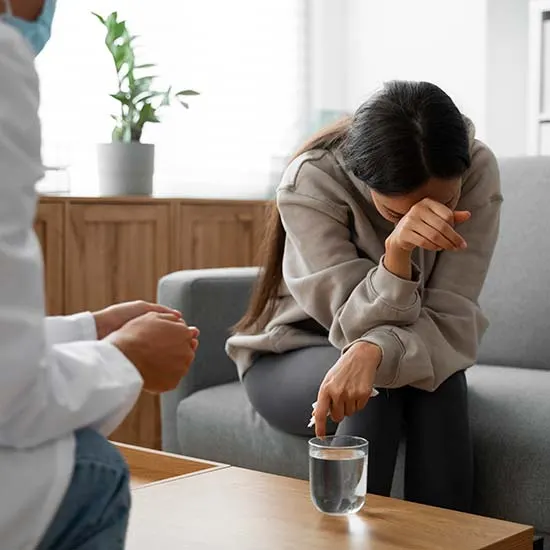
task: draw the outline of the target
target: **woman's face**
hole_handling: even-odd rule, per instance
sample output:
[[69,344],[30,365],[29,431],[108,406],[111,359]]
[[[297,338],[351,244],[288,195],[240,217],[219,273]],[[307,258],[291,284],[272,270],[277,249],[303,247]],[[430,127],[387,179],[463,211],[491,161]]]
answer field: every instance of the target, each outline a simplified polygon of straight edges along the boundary
[[387,220],[395,224],[417,203],[426,198],[430,198],[446,206],[451,210],[454,210],[460,198],[462,178],[444,179],[434,177],[429,179],[422,187],[411,193],[400,196],[391,196],[383,195],[378,192],[371,190],[374,205],[380,214]]

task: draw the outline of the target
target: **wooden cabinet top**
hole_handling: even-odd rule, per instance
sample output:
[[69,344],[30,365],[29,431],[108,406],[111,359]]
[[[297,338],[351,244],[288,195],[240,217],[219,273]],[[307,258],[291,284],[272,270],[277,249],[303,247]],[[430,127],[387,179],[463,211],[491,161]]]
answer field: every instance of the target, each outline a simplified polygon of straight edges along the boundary
[[151,204],[174,203],[182,203],[191,205],[195,204],[214,205],[262,205],[270,201],[257,199],[253,200],[242,199],[218,199],[214,198],[210,199],[192,198],[165,196],[89,196],[55,195],[40,195],[39,199],[41,203],[62,203],[66,202],[84,204]]

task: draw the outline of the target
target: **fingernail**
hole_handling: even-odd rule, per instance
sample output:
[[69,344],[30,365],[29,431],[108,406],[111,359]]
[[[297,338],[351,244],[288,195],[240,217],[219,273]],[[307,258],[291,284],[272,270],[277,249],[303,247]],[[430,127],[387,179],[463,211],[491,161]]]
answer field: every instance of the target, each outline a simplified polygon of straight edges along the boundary
[[467,247],[467,243],[464,241],[463,241],[460,246],[461,249],[466,249]]

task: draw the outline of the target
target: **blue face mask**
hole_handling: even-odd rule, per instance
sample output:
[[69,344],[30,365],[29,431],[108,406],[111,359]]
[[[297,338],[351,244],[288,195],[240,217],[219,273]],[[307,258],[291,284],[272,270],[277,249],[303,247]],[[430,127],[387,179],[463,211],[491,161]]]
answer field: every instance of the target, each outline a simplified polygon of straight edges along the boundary
[[56,4],[56,0],[45,0],[43,8],[41,13],[35,21],[28,21],[13,15],[10,0],[4,0],[6,11],[5,15],[0,15],[0,19],[17,29],[28,41],[36,56],[40,53],[50,38],[52,25]]

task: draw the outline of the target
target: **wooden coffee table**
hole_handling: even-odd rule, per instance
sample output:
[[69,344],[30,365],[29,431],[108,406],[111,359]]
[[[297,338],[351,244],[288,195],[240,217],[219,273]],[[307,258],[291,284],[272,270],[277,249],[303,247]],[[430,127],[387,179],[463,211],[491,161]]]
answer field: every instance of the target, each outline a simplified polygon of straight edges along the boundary
[[[303,481],[172,455],[124,446],[122,450],[129,460],[131,472],[136,474],[127,545],[128,550],[172,549],[215,550],[235,548],[239,550],[342,549],[401,550],[405,549],[494,550],[528,550],[532,549],[533,529],[526,526],[414,504],[398,500],[369,495],[364,509],[358,515],[347,517],[328,517],[316,511],[310,501],[308,484]],[[160,479],[163,472],[168,478]]]

